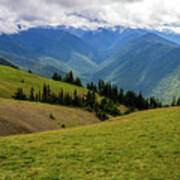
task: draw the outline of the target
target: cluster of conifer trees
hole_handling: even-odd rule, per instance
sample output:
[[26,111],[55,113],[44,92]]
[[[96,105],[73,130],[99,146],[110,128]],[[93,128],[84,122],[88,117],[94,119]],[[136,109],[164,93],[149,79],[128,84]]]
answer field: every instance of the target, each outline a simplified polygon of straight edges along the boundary
[[[103,80],[99,80],[98,85],[97,85],[92,82],[87,84],[87,89],[88,89],[97,93],[112,100],[115,103],[123,104],[127,106],[133,110],[137,109],[140,110],[150,109],[155,108],[162,107],[162,103],[153,97],[147,98],[149,99],[144,98],[141,92],[138,94],[137,94],[133,91],[127,91],[126,94],[122,88],[119,90],[117,86],[112,84],[108,82],[104,82]],[[82,87],[82,83],[79,77],[78,77],[75,79],[72,71],[68,72],[64,78],[62,78],[58,73],[54,73],[54,74],[52,77],[53,80],[66,82],[77,85]]]
[[107,82],[107,83],[102,80],[99,80],[97,87],[93,82],[87,84],[87,89],[94,91],[101,95],[110,99],[115,103],[123,104],[132,109],[132,110],[135,109],[142,110],[155,108],[162,107],[162,103],[153,97],[147,98],[149,99],[144,98],[141,92],[138,94],[137,94],[133,91],[127,91],[126,94],[122,88],[121,87],[120,91],[116,85],[111,85],[111,83]]
[[28,97],[24,92],[22,88],[18,88],[17,91],[13,97],[14,98],[20,100],[26,100],[40,102],[53,104],[69,106],[84,108],[85,109],[92,112],[95,112],[97,117],[101,120],[105,120],[108,119],[108,114],[114,116],[121,115],[120,111],[118,109],[116,104],[114,104],[112,100],[106,98],[102,98],[104,99],[98,101],[97,98],[95,91],[90,91],[90,89],[86,95],[78,95],[77,90],[75,90],[73,94],[65,93],[62,88],[58,94],[54,94],[51,90],[49,85],[44,84],[43,89],[38,92],[35,93],[34,88],[30,88],[30,92]]
[[[138,110],[142,110],[155,108],[162,107],[162,103],[153,97],[147,99],[143,97],[142,93],[136,94],[135,92],[131,91],[124,92],[124,91],[121,87],[120,91],[117,86],[112,84],[108,82],[104,82],[103,80],[99,80],[98,85],[97,85],[92,82],[87,84],[88,93],[85,95],[79,95],[76,90],[71,94],[64,92],[62,88],[58,94],[52,93],[49,85],[44,84],[43,89],[39,89],[36,93],[33,87],[32,87],[28,96],[24,93],[22,88],[18,88],[13,98],[20,100],[27,100],[47,103],[54,104],[77,107],[83,108],[89,111],[95,112],[97,117],[102,120],[108,119],[108,115],[116,116],[117,115],[122,115],[118,108],[119,105],[122,104],[130,108],[126,113],[130,113],[131,111]],[[54,73],[52,80],[67,82],[79,86],[83,86],[79,77],[75,78],[71,70],[63,79],[58,73]],[[97,94],[100,94],[99,99],[102,100],[97,100]],[[177,104],[180,103],[180,98]],[[174,102],[172,105],[176,104]]]
[[82,87],[82,83],[79,77],[75,78],[74,77],[73,73],[71,70],[69,73],[68,72],[64,78],[59,74],[55,72],[52,77],[53,80],[57,81],[61,81],[76,85]]

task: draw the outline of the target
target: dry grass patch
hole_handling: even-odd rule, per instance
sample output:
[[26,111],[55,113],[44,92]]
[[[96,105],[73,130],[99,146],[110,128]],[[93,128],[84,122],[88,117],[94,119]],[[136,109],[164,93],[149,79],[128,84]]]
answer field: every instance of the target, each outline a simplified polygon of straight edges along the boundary
[[[98,123],[99,121],[93,113],[91,113],[78,109],[52,105],[37,103],[33,103],[29,102],[19,101],[4,99],[0,99],[0,126],[1,128],[0,135],[8,135],[13,134],[28,133],[37,132],[41,131],[57,129],[61,128],[63,124],[67,127],[72,127],[90,124],[94,123]],[[50,118],[50,115],[53,115],[54,119]]]

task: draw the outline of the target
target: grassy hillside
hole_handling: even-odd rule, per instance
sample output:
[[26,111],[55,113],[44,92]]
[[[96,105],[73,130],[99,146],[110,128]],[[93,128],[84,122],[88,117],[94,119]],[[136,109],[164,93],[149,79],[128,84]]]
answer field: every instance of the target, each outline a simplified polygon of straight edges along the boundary
[[58,131],[47,132],[38,134],[0,138],[0,179],[57,179],[75,179],[82,180],[86,179],[123,180],[130,179],[137,180],[141,179],[152,180],[180,180],[180,121],[180,108],[159,109],[134,113],[130,115],[121,117],[108,122],[96,125],[91,125],[88,127],[83,127]]
[[19,87],[23,88],[26,94],[29,94],[31,86],[35,88],[35,91],[39,91],[39,87],[42,91],[43,84],[45,83],[50,85],[51,89],[54,93],[58,93],[62,87],[66,93],[67,92],[68,92],[72,94],[75,89],[77,89],[78,93],[81,94],[85,93],[88,91],[86,89],[76,86],[66,83],[54,81],[50,79],[45,78],[19,70],[4,66],[0,66],[0,97],[9,98],[14,94]]
[[[14,134],[18,134],[31,133],[56,129],[60,129],[63,124],[68,128],[69,127],[73,127],[77,126],[90,124],[94,123],[98,123],[99,121],[93,113],[91,113],[77,109],[60,106],[56,106],[45,104],[19,101],[4,99],[0,99],[0,128],[1,126],[0,136],[10,135]],[[52,114],[54,118],[54,119],[50,118],[50,114]]]

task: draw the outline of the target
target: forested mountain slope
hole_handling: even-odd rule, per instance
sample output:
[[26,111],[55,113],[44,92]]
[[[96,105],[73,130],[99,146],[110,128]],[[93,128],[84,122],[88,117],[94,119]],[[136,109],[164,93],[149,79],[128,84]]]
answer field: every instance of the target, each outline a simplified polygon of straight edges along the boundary
[[[0,36],[0,55],[11,60],[13,62],[22,67],[27,69],[31,69],[35,72],[42,75],[50,76],[55,70],[61,74],[65,73],[71,69],[75,71],[76,74],[89,71],[96,67],[96,63],[91,60],[96,58],[96,53],[94,49],[79,38],[67,32],[58,29],[44,28],[46,29],[40,28],[31,29],[26,31],[19,32],[18,34],[8,35],[4,34]],[[81,69],[78,67],[81,66]]]
[[[168,77],[171,73],[175,72],[180,64],[179,58],[180,56],[180,50],[177,44],[173,43],[158,36],[150,33],[151,34],[147,34],[136,40],[119,49],[119,52],[114,55],[109,59],[107,60],[94,77],[94,79],[104,78],[108,81],[112,82],[127,90],[132,89],[136,91],[141,91],[147,96],[151,95],[154,89],[159,87],[159,83],[164,79]],[[162,93],[159,98],[160,98],[164,95]],[[173,97],[170,95],[169,99]],[[166,91],[164,88],[164,92]]]

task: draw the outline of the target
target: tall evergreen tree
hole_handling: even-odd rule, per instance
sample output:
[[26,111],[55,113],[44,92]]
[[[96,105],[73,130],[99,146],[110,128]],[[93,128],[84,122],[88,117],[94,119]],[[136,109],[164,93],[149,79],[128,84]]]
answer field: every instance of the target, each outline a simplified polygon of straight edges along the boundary
[[22,88],[18,88],[17,91],[14,96],[11,96],[14,98],[18,100],[27,100],[27,98],[25,94],[24,93],[24,92]]
[[150,97],[149,107],[153,109],[153,108],[157,108],[158,106],[158,104],[155,98],[154,97]]
[[73,100],[73,105],[77,107],[80,107],[80,105],[81,107],[80,98],[78,97],[77,90],[74,91]]
[[120,104],[124,104],[124,91],[121,87],[118,97],[118,100]]
[[72,105],[72,98],[69,94],[68,92],[65,96],[64,100],[64,104],[68,106],[71,105]]
[[74,76],[72,71],[68,72],[70,73],[67,73],[64,79],[64,81],[69,83],[74,84]]
[[118,87],[117,86],[113,86],[111,92],[112,90],[111,95],[111,99],[115,102],[119,101],[118,100]]
[[42,100],[43,102],[47,102],[47,88],[46,84],[44,84],[43,89]]
[[104,93],[105,82],[103,80],[99,80],[98,85],[98,90],[100,95],[104,95],[104,94],[103,91]]
[[[50,101],[52,101],[51,97],[52,99],[51,95],[52,96],[51,94],[51,90],[49,85],[47,85],[47,99],[45,100]],[[54,97],[54,94],[53,95]]]
[[96,96],[94,90],[93,92],[89,90],[86,96],[86,105],[91,107],[93,109],[96,102]]
[[58,96],[58,104],[64,105],[64,93],[62,87],[61,89]]
[[131,91],[127,91],[126,95],[125,96],[125,105],[132,108],[136,108],[136,104],[137,94],[136,96],[135,92]]
[[90,90],[97,92],[97,88],[95,84],[92,82],[91,83],[87,83],[87,89]]
[[41,103],[42,99],[41,90],[39,88],[38,98]]
[[138,96],[136,101],[136,105],[137,109],[141,110],[146,109],[148,109],[148,101],[146,100],[145,99],[142,95],[141,91]]
[[57,81],[61,81],[62,79],[62,77],[56,72],[55,72],[52,77],[53,80]]
[[32,87],[30,91],[29,101],[30,99],[30,101],[34,101],[35,100],[34,93],[34,88]]
[[76,85],[82,87],[82,83],[79,77],[77,77],[74,83]]

